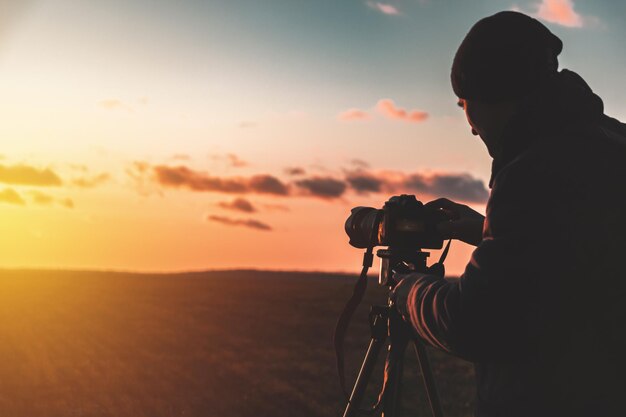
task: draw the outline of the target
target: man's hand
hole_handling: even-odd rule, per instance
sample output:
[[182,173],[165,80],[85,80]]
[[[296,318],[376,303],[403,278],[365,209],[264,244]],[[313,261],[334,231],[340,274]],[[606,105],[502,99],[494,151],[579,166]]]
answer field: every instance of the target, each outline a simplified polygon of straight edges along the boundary
[[444,239],[457,239],[474,246],[478,246],[482,240],[482,235],[484,220],[484,216],[465,205],[459,204],[445,198],[441,198],[425,204],[428,207],[443,210],[451,220],[442,222],[437,225],[437,229]]

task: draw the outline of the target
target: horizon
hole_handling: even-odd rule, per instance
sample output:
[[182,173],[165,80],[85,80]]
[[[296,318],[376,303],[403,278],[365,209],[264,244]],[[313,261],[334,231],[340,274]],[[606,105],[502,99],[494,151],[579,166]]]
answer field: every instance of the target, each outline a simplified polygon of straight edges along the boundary
[[[449,69],[456,49],[471,26],[481,18],[503,10],[517,10],[535,17],[564,41],[559,66],[578,72],[604,101],[606,115],[626,120],[625,52],[621,40],[626,39],[626,4],[615,0],[584,2],[573,0],[445,2],[434,0],[402,0],[335,2],[184,1],[88,2],[79,4],[66,0],[34,0],[19,2],[5,1],[0,34],[0,107],[4,114],[0,132],[4,140],[0,155],[0,268],[173,274],[198,271],[239,270],[358,274],[363,251],[349,246],[343,225],[353,206],[381,207],[392,194],[413,193],[424,202],[443,196],[485,212],[491,161],[481,141],[473,136],[449,84]],[[455,240],[445,266],[452,276],[461,275],[473,248]],[[431,263],[441,252],[432,250]]]
[[[285,274],[324,275],[358,276],[360,271],[339,271],[317,270],[306,270],[272,269],[238,268],[237,267],[229,268],[209,269],[187,270],[178,270],[166,271],[160,270],[150,271],[134,270],[112,269],[88,269],[54,268],[24,267],[0,267],[0,273],[5,272],[15,272],[74,273],[117,274],[138,275],[185,275],[211,273],[249,272]],[[368,273],[368,278],[377,278],[378,274],[370,270]]]

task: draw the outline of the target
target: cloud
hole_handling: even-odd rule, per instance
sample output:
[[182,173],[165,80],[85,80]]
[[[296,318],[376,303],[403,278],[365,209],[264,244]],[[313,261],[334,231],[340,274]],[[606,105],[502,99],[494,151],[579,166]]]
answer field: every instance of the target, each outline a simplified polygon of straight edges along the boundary
[[5,203],[24,206],[26,204],[24,200],[14,189],[10,188],[6,188],[2,191],[0,191],[0,202]]
[[33,203],[37,205],[44,206],[49,206],[56,203],[67,208],[73,208],[74,204],[72,200],[68,198],[57,199],[52,195],[36,190],[32,190],[27,192],[30,196]]
[[308,195],[325,199],[332,199],[340,197],[343,195],[347,188],[347,184],[343,181],[330,177],[314,177],[301,180],[295,182],[296,185],[304,190]]
[[156,180],[153,168],[149,163],[142,161],[134,161],[125,168],[125,174],[129,177],[132,186],[140,195],[145,196],[153,194],[164,195],[158,185],[158,181]]
[[248,184],[250,189],[259,193],[271,194],[278,195],[286,195],[289,193],[288,186],[275,177],[268,175],[255,175],[249,179]]
[[34,190],[30,192],[29,192],[35,204],[44,205],[49,205],[53,203],[54,201],[54,197],[48,194],[38,191]]
[[487,200],[489,193],[481,179],[474,178],[468,174],[439,174],[425,175],[417,173],[408,176],[403,182],[403,187],[408,190],[412,191],[423,192],[432,196],[445,197],[455,200],[477,203],[483,203]]
[[394,6],[390,4],[371,1],[368,1],[366,4],[372,9],[377,10],[377,11],[387,15],[399,15],[400,13],[398,9]]
[[227,154],[226,157],[232,167],[244,167],[250,165],[245,161],[241,159],[236,155],[231,153],[232,154]]
[[72,180],[72,184],[79,187],[84,188],[92,188],[105,183],[110,180],[110,175],[107,173],[103,173],[90,177],[83,177],[77,178]]
[[69,164],[69,166],[72,170],[84,173],[87,173],[89,169],[88,168],[86,165],[82,164]]
[[153,166],[156,182],[163,186],[174,188],[186,188],[193,191],[204,192],[245,193],[255,192],[256,193],[278,195],[282,196],[288,195],[289,191],[288,186],[277,178],[267,174],[256,175],[249,178],[238,177],[224,178],[210,175],[206,173],[193,170],[185,166],[180,166],[172,167],[163,165]]
[[527,11],[521,10],[518,6],[513,6],[512,10],[522,12],[547,22],[552,23],[571,28],[579,28],[591,26],[597,26],[602,24],[600,20],[594,16],[584,16],[578,13],[574,8],[574,4],[573,0],[543,0],[534,4],[531,10]]
[[74,208],[74,204],[73,200],[69,198],[67,198],[59,200],[59,203],[67,208]]
[[428,113],[416,109],[408,111],[402,108],[396,107],[394,101],[390,99],[380,99],[375,108],[384,116],[390,119],[407,121],[408,122],[422,122],[428,118]]
[[304,175],[306,172],[304,168],[300,167],[289,167],[284,170],[287,175],[294,176]]
[[136,175],[142,175],[146,173],[150,170],[151,167],[149,163],[141,161],[136,161],[134,162],[133,162],[130,169],[131,169],[138,174]]
[[574,10],[574,5],[572,0],[544,0],[537,6],[537,10],[535,16],[548,22],[557,24],[568,27],[582,27],[584,23],[583,21],[583,17]]
[[338,120],[345,121],[358,121],[369,120],[371,117],[369,113],[365,111],[358,109],[350,109],[343,112],[338,115]]
[[347,185],[358,194],[381,193],[414,193],[423,194],[434,197],[446,197],[454,200],[475,203],[483,203],[487,200],[489,193],[482,180],[474,178],[466,173],[408,173],[387,171],[379,172],[370,172],[361,169],[354,171],[348,171],[345,178]]
[[350,164],[358,168],[362,169],[366,169],[370,167],[370,165],[369,163],[365,161],[360,159],[355,158],[351,160],[350,159]]
[[211,215],[206,219],[226,225],[233,226],[242,226],[258,230],[267,231],[273,230],[272,227],[267,224],[261,222],[253,219],[234,219],[223,216]]
[[245,212],[250,213],[258,211],[250,201],[243,198],[237,198],[230,202],[218,202],[218,206],[226,209]]
[[347,174],[346,179],[347,182],[353,190],[354,190],[359,194],[367,194],[371,192],[376,193],[382,191],[383,187],[386,182],[383,178],[378,178],[368,173],[358,171]]
[[48,168],[44,169],[40,169],[27,165],[21,164],[9,166],[0,164],[0,183],[16,185],[43,186],[58,186],[62,184],[62,182],[59,176],[55,172]]
[[211,176],[205,173],[195,171],[185,166],[179,166],[173,167],[160,165],[153,168],[158,183],[166,187],[179,188],[187,188],[196,191],[216,191],[228,193],[242,193],[248,191],[247,183],[242,179],[238,178],[231,179],[227,178],[225,179]]
[[[376,103],[375,110],[381,115],[389,119],[416,123],[425,121],[429,116],[427,112],[415,109],[407,110],[396,106],[393,100],[389,99],[381,99]],[[358,109],[350,109],[339,114],[337,119],[344,121],[367,120],[371,118],[371,114],[366,111]]]
[[[197,171],[186,166],[167,166],[163,165],[151,166],[139,162],[129,175],[137,175],[163,187],[180,188],[198,192],[212,192],[236,194],[266,194],[283,197],[299,197],[306,196],[330,200],[340,198],[350,192],[362,195],[381,193],[408,193],[412,192],[431,197],[446,197],[454,200],[472,203],[483,203],[487,200],[489,193],[483,181],[473,177],[467,173],[442,172],[438,173],[425,172],[373,171],[365,168],[366,164],[362,161],[357,160],[355,169],[345,170],[343,176],[329,175],[317,175],[296,179],[289,183],[269,174],[260,174],[247,177],[226,177],[212,176],[205,172]],[[257,208],[246,199],[238,196],[234,201],[217,203],[220,207],[245,212],[254,212]]]
[[117,109],[126,108],[125,104],[121,101],[117,99],[106,99],[98,102],[99,106],[100,106],[106,109],[111,110]]
[[249,166],[248,162],[243,160],[235,154],[231,153],[225,155],[221,154],[210,154],[208,157],[215,161],[221,161],[226,162],[229,166],[237,168]]

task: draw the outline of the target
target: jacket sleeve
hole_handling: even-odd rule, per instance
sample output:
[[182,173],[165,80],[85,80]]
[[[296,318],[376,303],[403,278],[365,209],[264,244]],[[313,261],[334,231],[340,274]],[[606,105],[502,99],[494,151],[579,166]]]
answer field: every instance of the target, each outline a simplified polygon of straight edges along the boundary
[[550,262],[537,264],[537,253],[541,253],[543,230],[550,222],[553,214],[537,201],[552,194],[547,190],[542,191],[543,186],[536,171],[537,167],[521,167],[513,163],[497,175],[488,204],[482,243],[475,249],[464,273],[458,281],[449,281],[431,276],[422,276],[411,287],[407,302],[407,311],[412,325],[421,338],[427,343],[457,356],[473,361],[500,356],[519,355],[532,340],[535,321],[540,319],[539,304],[541,275],[550,274]]

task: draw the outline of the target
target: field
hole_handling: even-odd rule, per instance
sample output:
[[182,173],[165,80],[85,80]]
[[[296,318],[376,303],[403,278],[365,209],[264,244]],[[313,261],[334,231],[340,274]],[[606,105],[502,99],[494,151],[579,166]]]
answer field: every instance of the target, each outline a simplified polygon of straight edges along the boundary
[[[23,271],[0,271],[0,417],[54,417],[113,416],[117,417],[232,416],[340,416],[344,406],[337,379],[331,337],[336,319],[351,291],[355,276],[251,271],[210,272],[168,275],[148,275],[101,272]],[[473,371],[470,364],[436,352],[430,352],[446,417],[472,415]],[[373,283],[353,322],[346,345],[348,377],[352,382],[369,340],[369,331],[366,318],[369,305],[385,303],[385,292]],[[413,352],[408,350],[404,390],[407,415],[430,415],[426,406]],[[381,382],[379,377],[373,381],[372,397]]]

